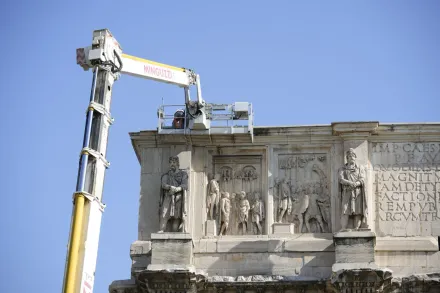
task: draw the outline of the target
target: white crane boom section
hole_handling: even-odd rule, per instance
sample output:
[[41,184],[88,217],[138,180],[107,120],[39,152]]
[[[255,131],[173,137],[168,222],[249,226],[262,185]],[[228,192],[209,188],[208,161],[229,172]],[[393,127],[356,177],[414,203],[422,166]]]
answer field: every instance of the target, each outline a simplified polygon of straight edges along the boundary
[[168,83],[177,85],[183,87],[188,87],[195,83],[195,75],[191,70],[168,65],[133,56],[125,54],[122,54],[122,60],[123,66],[120,73],[131,75],[137,77],[145,78]]

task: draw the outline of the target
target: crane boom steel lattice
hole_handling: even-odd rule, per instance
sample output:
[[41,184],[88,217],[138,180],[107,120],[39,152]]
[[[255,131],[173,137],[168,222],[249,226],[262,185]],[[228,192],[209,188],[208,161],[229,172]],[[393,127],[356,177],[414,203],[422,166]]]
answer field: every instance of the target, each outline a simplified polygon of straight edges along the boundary
[[[76,191],[73,198],[73,207],[63,288],[63,293],[86,293],[93,292],[101,219],[105,206],[102,202],[105,170],[109,165],[106,155],[109,128],[113,121],[110,111],[113,83],[123,74],[159,81],[176,85],[184,88],[185,104],[184,118],[184,122],[178,127],[165,128],[163,122],[165,115],[162,107],[158,110],[159,121],[158,132],[163,134],[183,131],[186,135],[192,131],[201,134],[211,134],[211,120],[249,120],[248,127],[236,127],[230,126],[217,129],[219,133],[248,132],[252,138],[252,119],[253,115],[251,103],[239,102],[229,105],[208,104],[202,98],[199,75],[192,70],[168,65],[128,55],[122,53],[121,47],[108,29],[93,31],[92,46],[77,49],[77,63],[85,70],[93,69],[93,78],[89,104],[87,110],[85,128],[77,178]],[[196,86],[197,92],[197,101],[191,101],[189,92],[190,86]],[[214,115],[213,111],[226,110],[229,114]]]

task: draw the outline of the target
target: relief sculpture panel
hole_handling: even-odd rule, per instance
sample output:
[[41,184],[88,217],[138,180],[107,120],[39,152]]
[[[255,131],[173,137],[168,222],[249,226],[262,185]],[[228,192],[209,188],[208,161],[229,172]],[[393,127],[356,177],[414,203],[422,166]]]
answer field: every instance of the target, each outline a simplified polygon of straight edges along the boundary
[[258,235],[264,233],[265,207],[261,194],[262,189],[261,166],[262,159],[261,156],[217,156],[213,158],[214,162],[213,171],[209,178],[209,182],[207,188],[207,219],[216,221],[218,229],[218,235]]
[[324,233],[331,232],[331,204],[328,177],[327,175],[328,165],[326,154],[280,154],[278,157],[278,175],[275,179],[274,188],[274,218],[277,223],[295,223],[295,233]]

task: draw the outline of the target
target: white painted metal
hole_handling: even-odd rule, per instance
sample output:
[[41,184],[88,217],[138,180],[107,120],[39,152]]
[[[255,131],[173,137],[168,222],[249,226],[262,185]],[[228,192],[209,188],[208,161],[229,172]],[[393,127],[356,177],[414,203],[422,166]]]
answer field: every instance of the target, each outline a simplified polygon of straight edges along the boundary
[[247,102],[234,102],[234,111],[237,112],[246,112],[246,114],[249,110],[249,103]]
[[77,292],[84,293],[92,293],[93,291],[96,267],[96,263],[98,250],[100,230],[102,214],[103,210],[102,211],[101,204],[96,200],[91,200],[88,205],[89,209],[89,217],[85,229],[86,235],[84,249],[84,255],[82,271],[79,289],[81,289]]
[[187,72],[175,70],[172,68],[161,66],[157,64],[147,62],[140,59],[136,59],[128,58],[123,56],[122,59],[123,63],[123,67],[121,73],[143,78],[155,80],[173,84],[183,87],[187,87],[191,84],[189,76]]

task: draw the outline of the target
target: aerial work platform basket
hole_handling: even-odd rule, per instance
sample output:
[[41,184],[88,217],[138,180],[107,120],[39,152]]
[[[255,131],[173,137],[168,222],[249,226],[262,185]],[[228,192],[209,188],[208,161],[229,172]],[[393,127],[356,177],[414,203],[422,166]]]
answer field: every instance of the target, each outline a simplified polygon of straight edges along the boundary
[[197,120],[199,114],[193,111],[185,105],[167,105],[163,104],[159,107],[157,112],[158,116],[158,124],[157,129],[159,134],[197,134],[201,135],[206,134],[212,135],[219,134],[249,134],[253,138],[253,115],[252,104],[247,102],[236,102],[232,104],[213,104],[209,103],[204,106],[207,120],[209,120],[209,129],[197,129],[191,122]]

